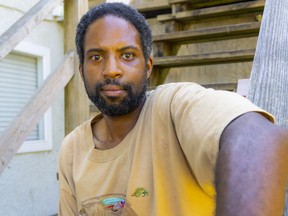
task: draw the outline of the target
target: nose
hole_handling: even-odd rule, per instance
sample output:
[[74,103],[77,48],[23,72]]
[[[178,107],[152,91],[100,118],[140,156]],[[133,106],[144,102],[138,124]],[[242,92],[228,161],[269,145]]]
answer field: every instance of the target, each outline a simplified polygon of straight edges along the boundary
[[122,76],[122,72],[118,61],[115,56],[110,56],[106,61],[105,63],[105,67],[103,71],[103,74],[104,78],[108,78],[112,79],[121,78]]

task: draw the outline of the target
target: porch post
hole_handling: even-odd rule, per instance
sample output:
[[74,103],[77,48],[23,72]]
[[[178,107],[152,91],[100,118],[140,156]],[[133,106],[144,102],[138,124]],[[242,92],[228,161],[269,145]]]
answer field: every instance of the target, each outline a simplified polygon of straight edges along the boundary
[[[89,118],[89,100],[86,93],[79,71],[79,63],[77,55],[75,58],[74,71],[74,75],[68,84],[65,89],[65,133],[67,134],[70,132],[76,127]],[[75,37],[76,27],[79,21],[82,16],[88,9],[88,0],[64,0],[64,19],[65,41],[65,49],[64,47],[66,53],[73,50],[76,50],[75,43]]]

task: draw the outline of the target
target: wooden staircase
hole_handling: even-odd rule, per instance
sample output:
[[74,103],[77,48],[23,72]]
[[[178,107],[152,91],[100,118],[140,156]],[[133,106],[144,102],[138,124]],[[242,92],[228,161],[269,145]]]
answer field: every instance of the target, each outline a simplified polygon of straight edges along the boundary
[[[235,90],[237,85],[237,80],[249,76],[254,56],[257,38],[260,28],[261,18],[265,4],[265,0],[209,0],[205,1],[199,0],[170,0],[166,1],[162,1],[162,8],[157,16],[151,17],[157,13],[157,8],[143,9],[134,2],[134,6],[147,17],[148,21],[152,23],[154,64],[154,73],[150,85],[153,87],[165,82],[166,77],[172,75],[174,70],[181,77],[181,71],[192,74],[203,70],[207,71],[210,64],[210,71],[217,67],[219,71],[227,71],[222,73],[222,78],[218,78],[217,82],[209,81],[210,77],[214,76],[218,72],[210,72],[206,75],[207,81],[204,85],[218,89]],[[231,79],[227,81],[226,76],[230,76],[234,72],[227,69],[233,64],[240,64],[240,69],[246,61],[245,75],[236,75],[231,83]],[[162,28],[162,32],[158,31]],[[199,82],[196,78],[195,82]]]

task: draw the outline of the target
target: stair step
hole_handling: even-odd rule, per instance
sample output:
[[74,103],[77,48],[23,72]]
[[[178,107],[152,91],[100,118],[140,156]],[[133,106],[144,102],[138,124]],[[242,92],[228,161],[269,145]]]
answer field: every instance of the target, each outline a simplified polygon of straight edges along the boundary
[[204,0],[206,1],[200,0],[192,0],[194,1],[188,0],[169,0],[169,4],[171,5],[176,4],[187,4],[191,5],[192,8],[202,8],[216,6],[230,4],[242,2],[252,1],[254,0]]
[[237,83],[215,83],[211,84],[201,84],[203,87],[208,88],[212,88],[216,90],[222,90],[235,91],[237,88]]
[[157,67],[166,68],[192,66],[205,65],[218,64],[229,63],[238,62],[253,61],[255,50],[256,49],[249,49],[247,50],[241,50],[229,51],[213,53],[199,54],[188,55],[182,56],[175,56],[155,57],[154,60],[154,66]]
[[212,41],[227,39],[230,39],[257,36],[260,29],[261,23],[257,22],[253,22],[251,23],[237,24],[217,27],[213,27],[200,29],[183,31],[167,33],[159,35],[153,35],[153,42],[163,42],[182,43],[186,43]]
[[148,1],[142,2],[132,1],[131,4],[131,6],[135,7],[140,12],[154,11],[157,10],[167,9],[171,8],[171,7],[167,1]]
[[255,1],[251,1],[233,4],[208,8],[198,9],[187,11],[178,12],[174,14],[169,14],[159,15],[157,16],[157,20],[161,22],[173,20],[182,21],[189,21],[202,19],[222,16],[243,14],[253,12],[261,12],[262,15],[262,13],[265,5],[265,1],[263,0],[259,0]]

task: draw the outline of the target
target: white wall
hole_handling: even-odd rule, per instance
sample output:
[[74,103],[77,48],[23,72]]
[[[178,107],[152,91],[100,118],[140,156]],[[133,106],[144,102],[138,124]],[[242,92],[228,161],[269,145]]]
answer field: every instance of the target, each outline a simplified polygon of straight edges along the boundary
[[[43,216],[57,214],[58,196],[58,182],[56,178],[57,168],[57,158],[60,145],[64,137],[64,95],[63,90],[57,97],[52,106],[52,123],[53,149],[48,151],[33,153],[17,154],[9,165],[0,175],[0,190],[1,194],[0,205],[0,215],[13,216]],[[39,45],[49,47],[51,52],[51,70],[53,71],[63,59],[63,33],[62,22],[56,22],[51,14],[48,19],[41,23],[24,41]],[[6,30],[39,0],[0,0],[0,35]]]

